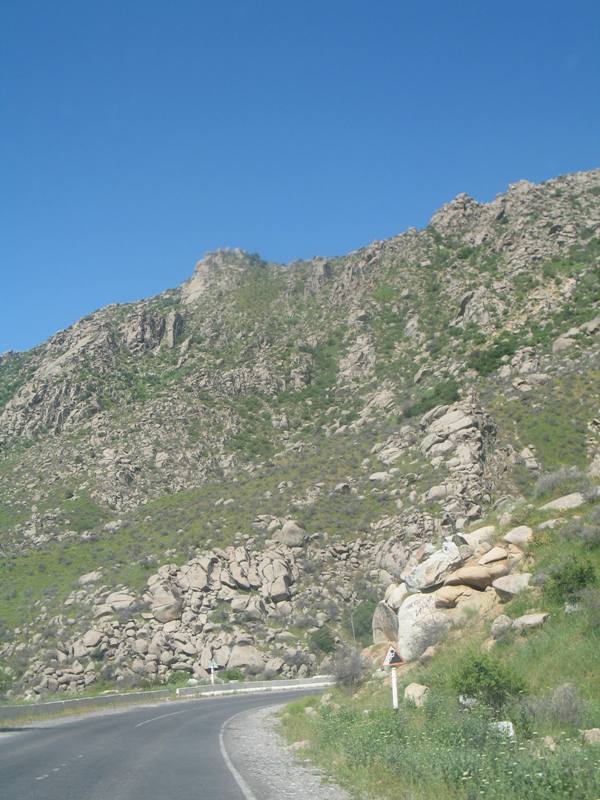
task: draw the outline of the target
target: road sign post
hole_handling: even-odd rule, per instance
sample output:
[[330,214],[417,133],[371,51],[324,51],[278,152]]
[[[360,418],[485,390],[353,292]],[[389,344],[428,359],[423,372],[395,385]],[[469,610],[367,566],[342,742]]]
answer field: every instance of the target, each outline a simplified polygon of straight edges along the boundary
[[211,685],[215,686],[214,685],[214,673],[217,668],[218,670],[218,665],[214,659],[211,659],[208,666],[210,671]]
[[392,667],[391,671],[392,683],[392,704],[393,710],[398,710],[398,701],[397,678],[397,671],[396,667]]
[[397,666],[403,663],[403,660],[397,651],[395,644],[390,644],[385,658],[383,664],[384,667],[391,667],[392,704],[393,710],[398,710],[399,705],[398,702],[397,674]]

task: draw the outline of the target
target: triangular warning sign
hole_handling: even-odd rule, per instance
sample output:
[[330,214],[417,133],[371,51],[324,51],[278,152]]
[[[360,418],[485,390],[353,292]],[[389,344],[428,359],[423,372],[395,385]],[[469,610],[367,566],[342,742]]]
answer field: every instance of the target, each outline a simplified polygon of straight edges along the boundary
[[403,663],[403,660],[397,651],[394,645],[390,645],[387,653],[385,658],[383,662],[383,666],[397,666]]

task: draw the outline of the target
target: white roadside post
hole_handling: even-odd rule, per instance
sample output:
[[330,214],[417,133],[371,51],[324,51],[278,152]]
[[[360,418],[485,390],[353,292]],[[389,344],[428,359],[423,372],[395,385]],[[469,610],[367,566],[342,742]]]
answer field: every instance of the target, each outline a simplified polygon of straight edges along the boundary
[[403,663],[403,661],[396,649],[395,645],[390,643],[386,656],[383,663],[383,667],[391,667],[392,704],[393,710],[398,710],[399,705],[398,700],[397,675],[397,666]]
[[213,658],[208,664],[210,671],[211,685],[215,686],[214,685],[214,675],[215,669],[218,669],[218,665]]

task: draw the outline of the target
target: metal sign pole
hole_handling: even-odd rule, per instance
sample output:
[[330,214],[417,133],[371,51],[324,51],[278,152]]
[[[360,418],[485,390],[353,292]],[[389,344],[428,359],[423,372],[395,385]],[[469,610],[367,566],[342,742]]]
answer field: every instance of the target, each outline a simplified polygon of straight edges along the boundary
[[398,699],[397,676],[397,671],[396,667],[392,667],[391,671],[392,683],[392,702],[393,710],[398,710]]
[[214,659],[212,657],[208,665],[210,672],[211,685],[215,686],[214,685],[215,681],[214,676],[215,670],[218,669],[218,665]]

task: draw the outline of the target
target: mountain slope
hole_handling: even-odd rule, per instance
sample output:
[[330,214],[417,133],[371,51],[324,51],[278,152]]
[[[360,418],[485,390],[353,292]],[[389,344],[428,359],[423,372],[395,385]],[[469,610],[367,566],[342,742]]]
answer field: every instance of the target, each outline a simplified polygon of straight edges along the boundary
[[[260,594],[263,601],[250,632],[231,609],[234,599],[216,576],[206,609],[179,626],[196,625],[193,647],[198,653],[229,625],[226,665],[238,640],[266,650],[262,664],[277,657],[269,625],[287,628],[287,646],[307,656],[284,669],[313,668],[322,655],[301,619],[320,612],[318,626],[344,636],[347,609],[377,598],[420,544],[466,528],[503,497],[517,498],[529,491],[539,473],[564,464],[599,469],[600,171],[564,176],[537,186],[523,181],[487,205],[461,195],[434,215],[429,225],[337,258],[277,265],[237,250],[207,254],[186,284],[143,302],[103,308],[29,352],[0,356],[0,544],[5,560],[3,580],[6,656],[11,664],[20,642],[51,623],[68,661],[75,658],[62,604],[81,574],[101,569],[102,582],[93,596],[78,588],[70,603],[84,603],[80,622],[85,628],[111,591],[121,590],[140,601],[148,578],[162,565],[183,565],[196,557],[251,564],[274,544],[282,549],[274,560],[286,564],[287,596],[274,600],[271,578],[227,589]],[[450,433],[436,429],[436,417],[422,416],[439,405],[447,406],[460,427]],[[293,519],[306,533],[299,547],[285,542],[285,519]],[[243,544],[252,552],[213,553],[214,548]],[[162,623],[140,608],[139,627]],[[170,566],[171,591],[188,592]],[[172,675],[171,663],[152,675],[164,681]],[[218,624],[197,619],[221,609]],[[200,673],[191,652],[181,663]],[[319,599],[315,571],[325,571]]]

